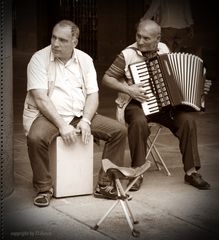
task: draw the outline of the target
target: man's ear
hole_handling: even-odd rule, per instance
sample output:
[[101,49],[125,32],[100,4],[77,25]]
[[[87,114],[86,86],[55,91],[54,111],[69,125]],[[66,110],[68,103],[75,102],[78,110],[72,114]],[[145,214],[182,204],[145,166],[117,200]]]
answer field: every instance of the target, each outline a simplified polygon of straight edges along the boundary
[[77,38],[73,38],[72,43],[73,43],[73,47],[76,47],[78,43],[78,39]]
[[157,36],[157,42],[159,43],[161,39],[161,35]]

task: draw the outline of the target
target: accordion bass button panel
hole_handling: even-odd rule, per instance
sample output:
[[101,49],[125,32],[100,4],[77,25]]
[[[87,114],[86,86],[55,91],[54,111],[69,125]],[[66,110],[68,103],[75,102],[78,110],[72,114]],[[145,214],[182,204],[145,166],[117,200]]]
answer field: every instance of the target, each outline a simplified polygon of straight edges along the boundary
[[151,61],[150,62],[150,66],[152,78],[155,79],[154,83],[154,90],[156,93],[158,97],[157,101],[160,106],[160,108],[162,108],[166,106],[170,105],[170,100],[168,96],[166,87],[164,81],[164,79],[158,64],[158,60],[156,59]]

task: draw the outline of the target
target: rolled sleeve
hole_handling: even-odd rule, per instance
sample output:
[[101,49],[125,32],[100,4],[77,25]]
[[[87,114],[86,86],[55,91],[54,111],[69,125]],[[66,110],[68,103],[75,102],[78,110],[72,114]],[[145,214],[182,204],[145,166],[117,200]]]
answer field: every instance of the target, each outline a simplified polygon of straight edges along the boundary
[[112,64],[109,68],[105,73],[107,75],[111,77],[115,78],[119,80],[119,79],[124,78],[125,74],[125,61],[124,56],[121,52],[116,58]]
[[89,65],[89,69],[85,74],[85,86],[87,94],[89,94],[94,93],[99,91],[99,89],[97,81],[97,76],[96,71],[94,67],[92,60]]
[[27,67],[27,91],[34,89],[48,89],[48,77],[46,65],[41,57],[36,54],[35,53],[31,59]]

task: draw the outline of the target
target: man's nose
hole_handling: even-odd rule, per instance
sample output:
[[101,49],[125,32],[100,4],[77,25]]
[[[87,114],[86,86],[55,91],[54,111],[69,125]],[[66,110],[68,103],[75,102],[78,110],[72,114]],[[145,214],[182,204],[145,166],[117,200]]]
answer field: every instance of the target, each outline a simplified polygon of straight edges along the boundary
[[59,46],[59,41],[60,40],[56,39],[54,40],[53,41],[53,45],[55,46]]
[[144,42],[143,38],[139,38],[138,41],[139,44],[143,44]]

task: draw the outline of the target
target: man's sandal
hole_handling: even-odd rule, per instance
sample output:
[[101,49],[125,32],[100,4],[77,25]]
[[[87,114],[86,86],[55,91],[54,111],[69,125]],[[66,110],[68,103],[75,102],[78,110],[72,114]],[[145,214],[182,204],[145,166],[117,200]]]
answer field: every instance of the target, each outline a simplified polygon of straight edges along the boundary
[[53,195],[53,189],[51,188],[50,190],[43,192],[39,192],[34,199],[34,205],[38,206],[39,207],[47,207],[50,203],[50,201]]

